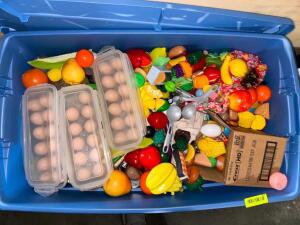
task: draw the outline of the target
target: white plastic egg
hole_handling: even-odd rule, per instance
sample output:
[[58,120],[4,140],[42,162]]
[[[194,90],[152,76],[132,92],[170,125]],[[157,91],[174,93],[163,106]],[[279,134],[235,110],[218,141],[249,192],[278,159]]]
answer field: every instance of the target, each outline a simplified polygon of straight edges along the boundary
[[215,138],[213,137],[218,137],[221,133],[222,131],[220,126],[216,124],[207,124],[203,126],[202,125],[200,132],[204,135],[208,137]]

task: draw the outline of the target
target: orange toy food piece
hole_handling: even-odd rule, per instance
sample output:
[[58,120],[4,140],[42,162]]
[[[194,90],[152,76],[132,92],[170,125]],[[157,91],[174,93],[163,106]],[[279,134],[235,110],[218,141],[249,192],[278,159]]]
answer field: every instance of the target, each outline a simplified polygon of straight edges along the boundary
[[199,89],[199,88],[203,88],[204,86],[209,85],[209,81],[207,77],[204,75],[199,75],[201,76],[197,76],[193,78],[193,84],[194,88]]
[[113,170],[110,177],[109,178],[105,183],[103,188],[104,188],[105,193],[109,195],[109,196],[116,197],[124,195],[130,192],[131,190],[131,183],[127,175],[123,172],[119,170]]

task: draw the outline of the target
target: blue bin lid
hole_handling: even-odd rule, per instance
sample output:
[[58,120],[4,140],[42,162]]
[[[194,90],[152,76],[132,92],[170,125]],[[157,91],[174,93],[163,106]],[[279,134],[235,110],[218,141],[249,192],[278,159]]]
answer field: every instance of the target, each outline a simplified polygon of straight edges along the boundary
[[0,3],[0,24],[2,31],[6,29],[20,31],[29,30],[84,30],[107,29],[137,29],[172,30],[177,29],[202,30],[225,31],[278,34],[285,35],[294,28],[294,24],[290,19],[235,11],[185,5],[164,3],[160,2],[152,2],[140,0],[69,0],[32,0],[28,1],[18,0],[2,0]]

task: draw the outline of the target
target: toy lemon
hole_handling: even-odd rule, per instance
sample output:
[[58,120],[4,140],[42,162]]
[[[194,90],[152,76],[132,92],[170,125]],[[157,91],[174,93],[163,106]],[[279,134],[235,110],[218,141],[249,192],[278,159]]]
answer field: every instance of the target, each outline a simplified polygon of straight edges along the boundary
[[157,195],[165,193],[170,192],[173,194],[175,192],[181,191],[182,187],[182,185],[175,168],[172,164],[168,163],[161,163],[153,168],[150,172],[148,176],[146,181],[146,185],[149,189],[152,194],[156,194]]
[[248,73],[248,69],[247,65],[245,61],[241,59],[234,59],[230,61],[229,66],[229,67],[231,74],[237,77],[243,78],[241,77],[243,77]]

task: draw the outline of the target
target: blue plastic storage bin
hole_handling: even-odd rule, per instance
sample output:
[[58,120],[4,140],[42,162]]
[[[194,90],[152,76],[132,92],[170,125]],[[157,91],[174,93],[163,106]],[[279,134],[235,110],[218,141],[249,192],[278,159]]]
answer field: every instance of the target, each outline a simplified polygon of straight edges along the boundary
[[[94,0],[81,1],[55,0],[44,1],[32,0],[26,3],[20,0],[0,2],[0,23],[2,32],[6,33],[2,39],[0,46],[0,210],[38,211],[49,212],[84,213],[150,213],[184,211],[234,207],[244,205],[243,198],[267,192],[270,203],[294,199],[299,193],[299,173],[300,167],[299,136],[300,132],[299,115],[299,81],[291,45],[285,36],[293,27],[293,23],[288,19],[198,7],[131,0],[125,2],[112,0],[99,2]],[[68,186],[49,198],[40,197],[28,184],[25,178],[22,155],[21,138],[21,96],[25,92],[20,77],[23,72],[31,67],[25,62],[36,57],[45,55],[49,56],[74,51],[83,48],[99,49],[105,45],[112,45],[121,50],[138,47],[150,49],[156,46],[172,47],[180,44],[184,45],[191,49],[238,49],[258,54],[269,67],[266,80],[273,90],[273,96],[271,100],[271,118],[265,132],[289,137],[287,148],[282,169],[289,179],[288,187],[282,192],[269,189],[225,186],[218,183],[207,183],[203,192],[192,192],[188,191],[171,196],[146,196],[137,189],[130,194],[119,198],[110,198],[100,191],[81,192]]]

